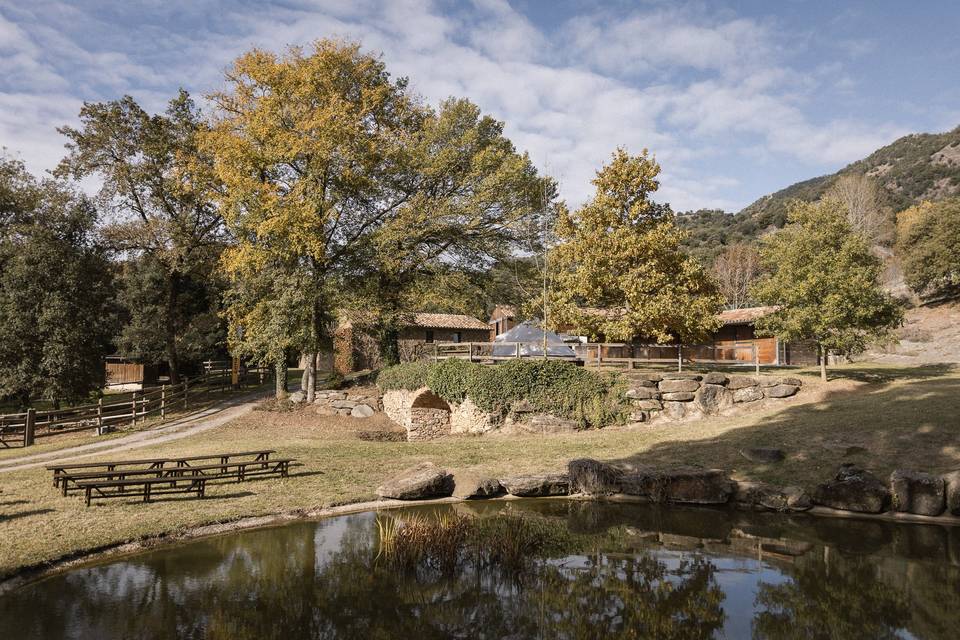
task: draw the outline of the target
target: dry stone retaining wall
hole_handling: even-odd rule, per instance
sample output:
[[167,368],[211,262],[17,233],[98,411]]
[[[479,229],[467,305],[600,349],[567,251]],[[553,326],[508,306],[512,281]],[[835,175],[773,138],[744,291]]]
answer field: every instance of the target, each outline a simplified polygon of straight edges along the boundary
[[630,384],[626,394],[632,405],[630,419],[634,422],[643,422],[661,419],[684,420],[725,413],[737,406],[745,406],[762,401],[782,399],[797,395],[803,383],[796,377],[731,375],[714,371],[705,374],[687,373],[650,373],[632,372],[627,376]]

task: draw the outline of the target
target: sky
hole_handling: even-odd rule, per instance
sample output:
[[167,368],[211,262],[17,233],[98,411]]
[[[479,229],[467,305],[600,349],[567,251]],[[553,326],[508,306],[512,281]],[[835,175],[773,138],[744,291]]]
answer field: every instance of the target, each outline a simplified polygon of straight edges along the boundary
[[254,46],[275,51],[329,37],[359,41],[365,49],[381,54],[391,74],[408,77],[412,88],[432,105],[449,96],[467,97],[505,124],[506,135],[541,168],[559,180],[563,197],[574,207],[590,197],[592,175],[619,145],[634,153],[649,148],[663,168],[657,199],[680,211],[711,207],[735,212],[761,196],[800,180],[832,172],[907,133],[946,131],[960,124],[960,1],[862,1],[795,0],[727,2],[540,0],[154,0],[100,1],[0,0],[0,145],[37,173],[52,169],[65,152],[56,127],[75,123],[82,102],[111,100],[130,94],[148,110],[159,111],[181,86],[199,99],[223,86],[223,73],[236,56]]

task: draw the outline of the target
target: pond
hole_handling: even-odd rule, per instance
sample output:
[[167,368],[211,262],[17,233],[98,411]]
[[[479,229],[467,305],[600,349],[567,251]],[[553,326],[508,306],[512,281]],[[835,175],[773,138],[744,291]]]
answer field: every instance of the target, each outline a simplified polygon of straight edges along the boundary
[[[960,528],[703,509],[543,500],[475,503],[359,514],[235,533],[88,565],[43,579],[0,597],[0,638],[231,638],[512,638],[663,638],[956,638],[960,624]],[[445,527],[443,539],[402,537],[398,531],[415,531],[417,522],[424,530]]]

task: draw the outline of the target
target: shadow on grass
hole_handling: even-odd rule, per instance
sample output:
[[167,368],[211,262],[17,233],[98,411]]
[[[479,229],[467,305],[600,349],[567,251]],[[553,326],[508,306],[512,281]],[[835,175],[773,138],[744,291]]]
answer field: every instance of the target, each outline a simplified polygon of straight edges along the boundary
[[[822,401],[791,406],[769,416],[760,422],[727,431],[710,438],[697,438],[696,423],[675,425],[675,439],[655,445],[648,450],[610,461],[638,466],[668,466],[689,465],[722,468],[744,478],[810,486],[829,478],[840,463],[853,462],[870,469],[882,477],[896,468],[906,468],[938,473],[960,468],[960,377],[940,377],[888,384],[865,385],[851,391],[829,391]],[[784,450],[787,459],[782,462],[768,464],[749,462],[738,452],[747,447],[775,447]]]
[[0,523],[11,521],[20,518],[44,514],[53,512],[55,510],[48,508],[41,509],[37,509],[18,512],[11,514],[0,514]]

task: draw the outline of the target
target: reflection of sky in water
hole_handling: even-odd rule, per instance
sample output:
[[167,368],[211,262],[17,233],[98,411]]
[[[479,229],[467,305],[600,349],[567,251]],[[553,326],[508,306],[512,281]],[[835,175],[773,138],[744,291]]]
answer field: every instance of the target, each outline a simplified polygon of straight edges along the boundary
[[[172,637],[171,628],[200,630],[264,606],[263,616],[270,616],[271,597],[279,597],[284,606],[293,604],[294,617],[314,608],[322,590],[347,563],[357,572],[350,580],[363,582],[357,596],[374,601],[383,597],[383,573],[376,579],[367,564],[376,541],[375,514],[364,513],[207,539],[67,572],[44,580],[0,598],[0,638],[101,638],[128,637],[140,620],[156,634],[137,637]],[[654,557],[666,571],[664,579],[681,590],[692,562],[710,563],[714,583],[722,592],[723,625],[720,637],[749,638],[755,631],[756,614],[764,609],[757,599],[761,588],[791,586],[801,564],[814,572],[804,585],[812,599],[827,597],[828,615],[838,615],[829,609],[830,594],[822,588],[831,575],[847,573],[849,565],[862,572],[866,556],[871,582],[896,582],[900,575],[924,575],[924,563],[894,556],[892,546],[875,556],[845,555],[828,547],[807,545],[808,552],[795,558],[765,559],[764,554],[750,555],[740,543],[741,554],[714,541],[707,550],[698,547],[697,539],[672,532],[671,542],[689,540],[691,547],[661,546],[644,537],[637,552],[625,551],[609,556],[590,551],[546,560],[546,566],[558,568],[565,576],[588,575],[599,568],[625,581],[626,559],[640,553]],[[489,571],[479,576],[470,568],[440,590],[447,595],[479,592],[456,606],[473,607],[482,600],[480,593],[494,594],[505,604],[524,596],[524,588]],[[960,586],[958,571],[948,565],[913,591],[904,591],[900,596],[907,599],[916,593],[947,592]],[[921,637],[888,626],[887,630],[905,638]],[[861,575],[854,584],[864,587],[862,598],[871,597]],[[415,614],[429,618],[435,602]],[[886,563],[885,571],[872,572],[872,562]],[[947,618],[934,628],[950,628],[954,621]],[[902,590],[903,584],[889,584],[882,587]],[[628,548],[637,549],[637,538],[631,538]],[[950,584],[937,584],[946,574]],[[401,582],[416,591],[420,586]],[[616,598],[604,606],[616,607]]]

